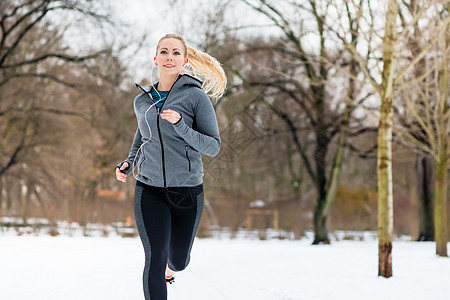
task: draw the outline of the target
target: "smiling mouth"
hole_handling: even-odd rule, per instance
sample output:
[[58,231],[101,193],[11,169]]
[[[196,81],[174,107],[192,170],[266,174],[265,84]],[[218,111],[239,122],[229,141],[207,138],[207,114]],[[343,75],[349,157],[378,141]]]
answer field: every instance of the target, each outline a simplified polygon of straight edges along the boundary
[[164,65],[164,67],[169,68],[174,68],[175,66],[176,65],[168,64],[166,65]]

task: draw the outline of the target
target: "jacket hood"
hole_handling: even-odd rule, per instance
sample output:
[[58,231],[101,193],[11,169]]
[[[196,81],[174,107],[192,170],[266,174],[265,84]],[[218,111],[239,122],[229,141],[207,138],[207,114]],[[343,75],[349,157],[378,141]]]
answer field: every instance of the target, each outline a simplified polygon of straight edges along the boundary
[[[202,89],[202,82],[199,80],[195,78],[190,75],[184,74],[180,75],[179,75],[178,79],[175,82],[172,87],[172,89],[181,89],[192,86]],[[159,82],[159,81],[156,82],[150,85],[143,86],[146,92],[150,92],[153,86],[157,86]]]

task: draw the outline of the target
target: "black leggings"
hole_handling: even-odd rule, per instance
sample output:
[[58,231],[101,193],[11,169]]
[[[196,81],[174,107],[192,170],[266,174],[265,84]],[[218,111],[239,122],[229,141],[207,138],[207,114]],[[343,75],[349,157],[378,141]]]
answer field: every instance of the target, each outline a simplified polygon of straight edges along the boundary
[[168,298],[165,279],[166,264],[172,271],[180,271],[186,268],[189,262],[191,249],[200,220],[203,208],[203,184],[192,187],[176,187],[162,188],[149,186],[137,180],[135,192],[135,202],[134,206],[136,223],[140,237],[144,247],[145,255],[145,265],[143,275],[143,283],[145,299],[159,300]]

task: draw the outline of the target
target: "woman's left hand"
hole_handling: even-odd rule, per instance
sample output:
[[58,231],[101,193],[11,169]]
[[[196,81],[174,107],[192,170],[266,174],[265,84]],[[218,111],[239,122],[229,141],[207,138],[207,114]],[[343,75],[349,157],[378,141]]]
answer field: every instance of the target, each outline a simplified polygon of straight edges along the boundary
[[165,109],[161,115],[161,118],[166,120],[173,124],[174,124],[180,120],[181,119],[181,115],[177,112],[170,109],[167,109],[166,111]]

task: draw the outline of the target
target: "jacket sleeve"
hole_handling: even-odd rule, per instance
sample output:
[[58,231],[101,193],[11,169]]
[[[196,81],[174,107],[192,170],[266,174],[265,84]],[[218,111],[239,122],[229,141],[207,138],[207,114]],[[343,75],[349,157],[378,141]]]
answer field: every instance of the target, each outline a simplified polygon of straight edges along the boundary
[[194,96],[191,92],[191,96],[195,97],[195,96],[199,97],[197,104],[194,108],[194,116],[198,131],[194,130],[187,125],[182,118],[180,121],[173,125],[176,132],[193,148],[203,154],[214,157],[220,152],[221,141],[215,111],[208,96],[203,91]]
[[139,149],[142,143],[142,136],[140,132],[139,128],[137,128],[133,141],[130,151],[126,160],[117,165],[116,167],[120,168],[126,161],[129,165],[129,167],[124,170],[126,175],[130,175],[132,173],[133,169],[132,170],[132,165],[136,157],[138,149]]

